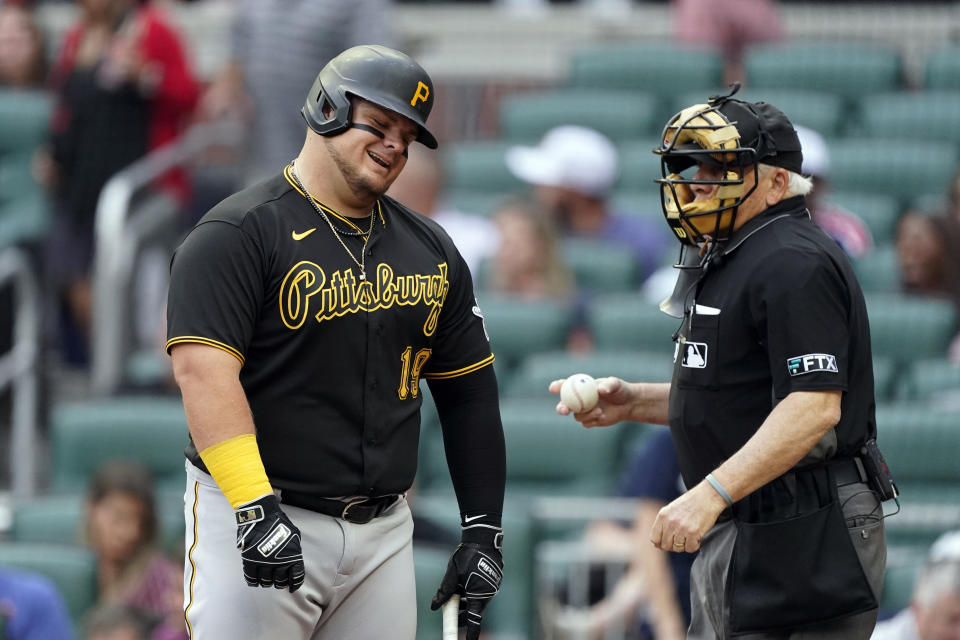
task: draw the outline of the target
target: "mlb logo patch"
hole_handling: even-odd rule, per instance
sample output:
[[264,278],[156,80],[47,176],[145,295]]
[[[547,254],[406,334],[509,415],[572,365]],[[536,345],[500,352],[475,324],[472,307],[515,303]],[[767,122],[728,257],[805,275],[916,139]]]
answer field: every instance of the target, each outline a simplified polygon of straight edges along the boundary
[[789,358],[787,361],[788,372],[793,376],[801,375],[814,372],[825,372],[838,373],[838,367],[836,357],[830,354],[815,353]]
[[704,369],[707,365],[708,344],[700,342],[686,342],[680,347],[682,350],[682,359],[681,364],[683,367]]

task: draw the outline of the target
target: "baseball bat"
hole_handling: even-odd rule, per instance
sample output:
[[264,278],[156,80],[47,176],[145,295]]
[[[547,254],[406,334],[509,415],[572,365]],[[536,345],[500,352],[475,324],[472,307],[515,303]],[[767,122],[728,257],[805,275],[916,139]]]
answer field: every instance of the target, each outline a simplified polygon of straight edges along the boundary
[[442,606],[442,640],[457,640],[458,636],[458,620],[460,596],[455,594],[451,596],[447,602]]

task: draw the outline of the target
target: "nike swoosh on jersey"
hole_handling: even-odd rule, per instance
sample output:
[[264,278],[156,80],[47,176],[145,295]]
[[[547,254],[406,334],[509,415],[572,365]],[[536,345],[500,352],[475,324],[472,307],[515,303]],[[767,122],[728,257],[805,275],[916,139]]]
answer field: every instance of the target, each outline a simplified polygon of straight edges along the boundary
[[482,515],[478,515],[470,517],[464,516],[464,523],[468,523],[472,521],[486,516],[486,514],[480,514]]
[[292,237],[295,241],[299,241],[305,238],[309,235],[316,230],[316,228],[312,228],[308,230],[301,233],[297,233],[296,231],[292,231]]

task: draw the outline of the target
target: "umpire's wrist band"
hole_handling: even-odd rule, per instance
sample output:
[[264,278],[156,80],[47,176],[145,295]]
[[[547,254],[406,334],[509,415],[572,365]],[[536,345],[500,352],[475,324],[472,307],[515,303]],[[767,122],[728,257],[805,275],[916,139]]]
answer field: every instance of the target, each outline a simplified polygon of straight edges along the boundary
[[273,492],[265,471],[254,434],[243,434],[218,443],[207,448],[200,452],[200,456],[212,476],[234,509],[241,505],[255,500]]
[[712,474],[707,474],[705,479],[724,500],[728,506],[733,506],[734,502],[729,494],[716,478]]

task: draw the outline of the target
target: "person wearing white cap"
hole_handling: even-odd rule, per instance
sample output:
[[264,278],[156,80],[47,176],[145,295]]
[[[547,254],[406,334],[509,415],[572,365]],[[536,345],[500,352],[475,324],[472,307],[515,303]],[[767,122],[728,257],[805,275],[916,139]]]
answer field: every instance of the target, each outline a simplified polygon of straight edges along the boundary
[[926,562],[917,577],[909,606],[892,618],[877,625],[870,640],[960,640],[960,530],[954,530],[941,535],[930,549]]
[[812,217],[825,232],[838,243],[851,258],[861,257],[875,245],[869,228],[859,216],[833,203],[828,200],[830,159],[828,147],[820,134],[812,129],[798,125],[795,128],[800,139],[803,150],[802,174],[812,178],[814,185],[811,193],[807,195],[807,205]]
[[673,245],[660,225],[652,218],[648,220],[614,210],[610,201],[611,192],[619,176],[619,156],[616,148],[610,140],[595,130],[575,125],[562,125],[549,130],[536,146],[518,146],[508,149],[505,159],[508,167],[514,175],[534,187],[534,195],[555,217],[562,234],[566,237],[592,238],[626,246],[634,252],[642,278],[647,278],[663,261],[664,252]]

